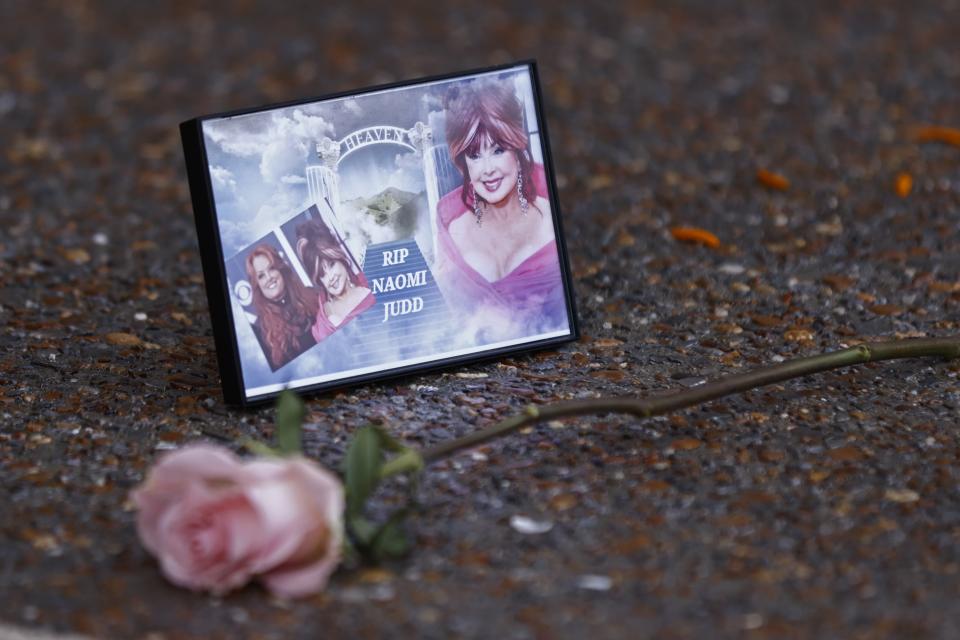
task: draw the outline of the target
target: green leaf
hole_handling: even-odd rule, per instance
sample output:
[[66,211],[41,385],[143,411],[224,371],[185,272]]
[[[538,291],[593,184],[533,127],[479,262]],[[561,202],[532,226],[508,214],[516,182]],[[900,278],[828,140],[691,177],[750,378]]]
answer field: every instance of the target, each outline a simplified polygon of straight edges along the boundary
[[422,456],[417,450],[410,448],[402,448],[398,454],[381,466],[380,474],[381,478],[385,478],[402,473],[411,473],[415,474],[423,470],[424,466],[424,462]]
[[301,436],[302,422],[306,412],[305,406],[298,396],[290,390],[284,390],[280,395],[277,402],[277,420],[276,433],[277,447],[282,455],[290,455],[302,453]]
[[371,555],[377,560],[401,556],[408,552],[410,544],[404,529],[404,522],[408,511],[404,509],[397,512],[380,528],[370,546]]
[[360,514],[367,499],[377,486],[380,478],[380,471],[383,458],[381,446],[381,440],[375,428],[368,425],[357,431],[348,449],[345,461],[346,493],[348,515]]
[[374,524],[362,516],[355,515],[348,518],[348,528],[359,548],[363,549],[367,548],[378,533],[378,531]]
[[241,444],[251,453],[258,456],[269,457],[276,457],[281,455],[280,452],[265,444],[256,440],[250,439],[245,439]]

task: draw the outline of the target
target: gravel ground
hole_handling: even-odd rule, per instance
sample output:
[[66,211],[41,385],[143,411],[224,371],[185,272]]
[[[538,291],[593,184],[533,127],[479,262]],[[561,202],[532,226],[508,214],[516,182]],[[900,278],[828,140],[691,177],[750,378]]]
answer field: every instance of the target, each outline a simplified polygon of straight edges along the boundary
[[[0,11],[0,564],[0,635],[31,638],[39,630],[108,638],[503,637],[957,637],[960,633],[960,519],[957,364],[912,360],[862,367],[785,383],[649,421],[612,417],[549,423],[432,467],[419,493],[424,511],[413,521],[414,554],[381,567],[339,572],[323,595],[297,603],[274,601],[256,586],[217,600],[168,586],[136,539],[127,496],[159,451],[208,436],[271,438],[273,410],[226,410],[221,400],[177,125],[195,115],[529,57],[538,58],[585,339],[555,351],[311,398],[307,450],[328,466],[338,466],[350,432],[372,417],[412,444],[441,443],[535,402],[593,394],[632,394],[678,388],[768,362],[869,339],[957,334],[960,286],[960,141],[942,132],[927,142],[917,126],[960,126],[960,5],[956,2],[597,2],[559,9],[554,2],[389,5],[302,3],[52,3],[6,0]],[[674,241],[669,230],[676,225],[697,225],[719,236],[718,248]],[[518,515],[551,527],[539,535],[521,533],[509,524]],[[114,344],[113,332],[133,333],[138,344]]]

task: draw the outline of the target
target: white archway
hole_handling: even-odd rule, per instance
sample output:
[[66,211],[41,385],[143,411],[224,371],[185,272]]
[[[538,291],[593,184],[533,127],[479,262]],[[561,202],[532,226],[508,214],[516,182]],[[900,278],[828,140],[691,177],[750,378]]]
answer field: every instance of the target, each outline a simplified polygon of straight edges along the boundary
[[355,151],[369,146],[383,144],[395,144],[406,148],[416,153],[419,149],[409,142],[409,131],[398,127],[385,125],[367,127],[356,131],[339,141],[339,156],[337,160],[337,166],[348,156]]

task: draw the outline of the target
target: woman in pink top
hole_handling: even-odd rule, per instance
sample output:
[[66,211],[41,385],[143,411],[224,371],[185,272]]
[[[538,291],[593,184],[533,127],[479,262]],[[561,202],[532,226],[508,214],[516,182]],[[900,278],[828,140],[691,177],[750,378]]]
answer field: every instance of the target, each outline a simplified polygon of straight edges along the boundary
[[318,343],[336,331],[375,303],[375,298],[362,271],[353,271],[351,258],[342,245],[322,222],[312,220],[297,227],[297,252],[311,280],[319,290],[319,303],[315,322],[312,328],[312,335]]
[[446,138],[450,153],[463,178],[463,185],[442,198],[438,205],[438,247],[435,276],[451,309],[468,313],[468,321],[476,331],[475,342],[488,342],[564,329],[569,327],[558,253],[543,167],[532,162],[528,149],[528,137],[523,125],[523,108],[510,81],[489,78],[453,89],[446,99]]

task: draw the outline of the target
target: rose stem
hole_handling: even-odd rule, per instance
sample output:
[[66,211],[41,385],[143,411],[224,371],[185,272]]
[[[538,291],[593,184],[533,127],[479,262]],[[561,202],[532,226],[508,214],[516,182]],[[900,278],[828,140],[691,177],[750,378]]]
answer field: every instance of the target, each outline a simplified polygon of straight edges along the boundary
[[567,417],[589,414],[623,413],[645,418],[696,405],[728,395],[802,376],[857,364],[912,357],[942,357],[947,359],[960,357],[960,336],[955,337],[897,340],[862,344],[842,350],[792,360],[740,374],[728,376],[712,382],[678,392],[669,392],[646,398],[616,397],[564,401],[542,406],[530,405],[521,413],[462,437],[427,449],[422,454],[423,461],[428,464],[447,457],[460,450],[473,447],[538,422]]

